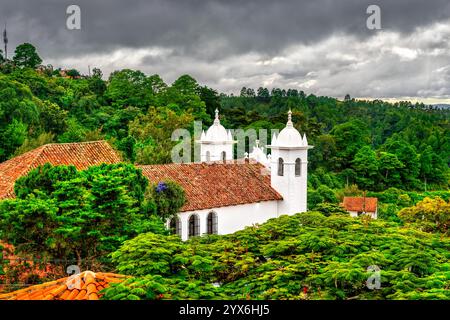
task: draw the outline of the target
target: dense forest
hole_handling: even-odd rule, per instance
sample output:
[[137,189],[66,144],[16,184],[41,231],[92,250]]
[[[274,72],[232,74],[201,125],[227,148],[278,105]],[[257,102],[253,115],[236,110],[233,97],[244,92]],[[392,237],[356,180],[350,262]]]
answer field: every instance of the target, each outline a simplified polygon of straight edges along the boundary
[[225,127],[236,129],[281,129],[285,126],[287,110],[292,109],[296,128],[307,135],[309,143],[315,146],[309,156],[310,184],[316,190],[321,184],[333,189],[356,184],[363,190],[381,191],[391,187],[407,190],[425,190],[447,189],[449,181],[450,141],[449,110],[435,108],[426,105],[403,102],[392,104],[378,100],[370,101],[355,100],[347,95],[344,101],[328,97],[319,97],[293,89],[242,88],[239,96],[227,95],[200,84],[189,75],[183,75],[168,86],[159,75],[146,75],[139,71],[127,69],[113,72],[107,80],[103,80],[101,70],[94,68],[90,76],[83,76],[76,70],[62,70],[40,65],[41,59],[32,45],[24,44],[17,47],[13,61],[3,61],[0,71],[0,162],[49,142],[72,142],[107,139],[121,152],[126,160],[143,164],[171,162],[170,151],[174,143],[170,139],[172,131],[177,128],[193,129],[193,120],[202,120],[205,128],[210,125],[216,108],[221,109],[221,118]]
[[[137,70],[124,69],[113,72],[106,79],[97,67],[87,76],[76,70],[57,69],[41,65],[42,60],[33,44],[17,46],[13,60],[0,59],[0,161],[4,161],[47,143],[81,142],[105,139],[122,154],[125,163],[92,167],[82,172],[70,166],[37,168],[15,183],[16,199],[0,201],[0,239],[16,248],[13,254],[36,257],[41,261],[75,261],[85,269],[110,270],[133,276],[124,284],[113,286],[106,291],[105,299],[221,298],[256,299],[412,299],[417,298],[448,299],[450,195],[450,110],[411,102],[388,103],[380,100],[364,101],[345,96],[344,100],[317,96],[293,89],[243,88],[238,95],[220,93],[216,90],[200,84],[189,75],[183,75],[169,85],[158,75],[147,75]],[[193,131],[193,120],[201,120],[205,129],[211,124],[216,107],[220,109],[222,124],[228,129],[282,129],[286,123],[288,110],[292,109],[295,128],[307,135],[309,144],[314,146],[309,155],[308,198],[309,213],[271,220],[260,227],[254,227],[226,236],[206,236],[183,243],[175,236],[169,236],[163,224],[164,219],[176,213],[185,201],[183,190],[169,183],[162,189],[145,179],[133,163],[150,164],[171,162],[172,130],[183,128]],[[350,217],[337,205],[344,195],[363,195],[379,197],[379,221]],[[20,264],[6,271],[8,283],[34,283],[61,276],[61,268],[37,277],[32,266]],[[384,291],[370,291],[363,285],[368,273],[364,269],[375,263],[384,270]],[[20,274],[28,274],[26,281]]]

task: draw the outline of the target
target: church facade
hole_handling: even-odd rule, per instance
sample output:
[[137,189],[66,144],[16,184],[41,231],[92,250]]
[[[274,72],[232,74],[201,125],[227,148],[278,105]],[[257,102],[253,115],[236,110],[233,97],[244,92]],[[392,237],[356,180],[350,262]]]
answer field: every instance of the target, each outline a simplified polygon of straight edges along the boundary
[[[247,226],[261,223],[284,214],[290,215],[307,211],[307,178],[308,150],[313,147],[308,144],[306,135],[302,135],[294,127],[289,110],[287,125],[278,135],[274,134],[271,145],[266,146],[271,149],[271,154],[267,156],[257,142],[247,160],[243,162],[234,161],[233,146],[237,141],[233,140],[231,132],[223,127],[220,122],[217,109],[216,116],[213,124],[207,131],[203,132],[199,141],[200,146],[201,164],[213,168],[217,166],[225,168],[222,175],[212,171],[208,180],[200,172],[194,179],[200,179],[206,183],[198,188],[210,188],[214,185],[220,184],[222,189],[213,191],[208,195],[211,201],[210,205],[185,208],[175,217],[167,222],[167,226],[184,240],[203,234],[227,234],[243,229]],[[258,182],[263,184],[256,195],[243,201],[233,201],[253,192]],[[250,177],[245,173],[250,165],[255,167]],[[226,201],[214,204],[214,198],[225,197]],[[235,194],[229,194],[229,189],[237,187]],[[185,184],[179,179],[173,179],[182,185]],[[197,164],[185,164],[180,166],[192,166]],[[151,176],[145,169],[144,174]],[[239,167],[233,171],[232,167]]]

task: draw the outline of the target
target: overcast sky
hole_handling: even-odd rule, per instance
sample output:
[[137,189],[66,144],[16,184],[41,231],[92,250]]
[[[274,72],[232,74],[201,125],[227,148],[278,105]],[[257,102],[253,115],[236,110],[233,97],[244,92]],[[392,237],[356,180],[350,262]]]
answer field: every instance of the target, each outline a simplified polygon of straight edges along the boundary
[[[10,57],[16,45],[25,42],[33,43],[46,64],[66,68],[75,68],[86,74],[89,66],[100,68],[107,77],[112,70],[125,68],[138,69],[148,74],[159,74],[169,84],[182,74],[190,74],[200,82],[226,93],[238,93],[242,86],[256,88],[260,86],[294,88],[310,93],[341,98],[348,92],[352,97],[373,98],[416,99],[427,102],[450,102],[450,0],[308,0],[271,1],[261,0],[126,0],[1,0],[0,23],[7,22],[8,28]],[[66,8],[71,4],[77,4],[81,9],[81,30],[67,30],[66,25]],[[367,8],[371,3],[381,7],[381,30],[369,30],[366,26]]]

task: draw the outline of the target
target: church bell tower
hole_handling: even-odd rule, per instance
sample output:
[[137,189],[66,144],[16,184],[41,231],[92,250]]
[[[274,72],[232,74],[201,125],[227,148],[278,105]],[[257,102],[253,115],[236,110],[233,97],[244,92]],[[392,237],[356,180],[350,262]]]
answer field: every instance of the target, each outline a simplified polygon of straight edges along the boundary
[[306,134],[302,136],[297,129],[294,128],[292,120],[292,113],[289,109],[287,125],[276,137],[275,133],[272,139],[272,144],[267,147],[271,149],[270,165],[271,175],[271,186],[282,195],[283,200],[279,205],[278,214],[286,214],[290,215],[301,212],[307,212],[307,176],[308,152],[313,146],[308,145]]

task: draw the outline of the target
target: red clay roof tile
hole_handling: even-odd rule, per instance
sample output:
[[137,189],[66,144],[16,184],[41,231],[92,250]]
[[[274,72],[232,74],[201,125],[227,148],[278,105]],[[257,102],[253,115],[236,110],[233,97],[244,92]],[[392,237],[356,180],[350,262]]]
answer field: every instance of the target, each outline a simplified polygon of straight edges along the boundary
[[[115,283],[123,281],[127,276],[109,273],[107,278],[101,273],[94,273],[90,271],[86,271],[74,276],[68,277],[18,290],[10,293],[0,294],[0,300],[98,300],[101,295],[99,292],[113,282]],[[78,280],[80,286],[74,286]],[[77,280],[74,282],[70,281],[73,279]]]
[[377,208],[377,203],[378,199],[373,197],[344,197],[342,205],[347,211],[368,212],[375,212]]
[[264,166],[255,162],[230,161],[226,163],[199,163],[177,164],[153,165],[140,165],[144,175],[149,179],[151,183],[156,183],[170,180],[176,182],[184,188],[186,194],[187,202],[181,209],[181,212],[259,202],[263,201],[278,200],[282,200],[282,196],[277,191],[271,187],[270,178]]

